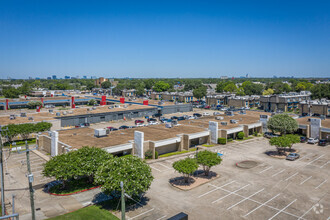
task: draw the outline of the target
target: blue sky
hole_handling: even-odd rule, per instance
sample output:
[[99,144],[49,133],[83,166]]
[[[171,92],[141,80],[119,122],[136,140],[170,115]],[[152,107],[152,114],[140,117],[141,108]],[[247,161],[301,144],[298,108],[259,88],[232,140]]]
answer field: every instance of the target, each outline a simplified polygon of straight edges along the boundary
[[263,1],[238,0],[218,1],[169,0],[163,1],[85,1],[55,0],[29,1],[1,0],[0,5],[0,78],[13,77],[13,78],[44,77],[56,74],[60,77],[67,75],[91,75],[111,77],[198,77],[241,76],[247,74],[258,77],[286,76],[305,77],[330,77],[330,1],[261,0]]

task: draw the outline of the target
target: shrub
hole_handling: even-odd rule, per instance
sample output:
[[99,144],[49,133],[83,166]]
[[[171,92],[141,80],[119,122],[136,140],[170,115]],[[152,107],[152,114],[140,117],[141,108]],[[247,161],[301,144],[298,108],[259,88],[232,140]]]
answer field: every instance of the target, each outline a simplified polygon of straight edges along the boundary
[[228,141],[226,142],[229,142],[234,141],[232,140],[234,139],[230,138],[226,140]]
[[158,159],[158,153],[159,152],[155,151],[155,159]]
[[226,138],[218,138],[218,144],[222,144],[222,145],[226,144]]
[[256,130],[253,135],[257,137],[258,136],[258,132]]
[[245,135],[244,132],[239,132],[237,136],[238,139],[243,139]]
[[152,159],[152,152],[153,151],[149,150],[145,152],[145,159]]

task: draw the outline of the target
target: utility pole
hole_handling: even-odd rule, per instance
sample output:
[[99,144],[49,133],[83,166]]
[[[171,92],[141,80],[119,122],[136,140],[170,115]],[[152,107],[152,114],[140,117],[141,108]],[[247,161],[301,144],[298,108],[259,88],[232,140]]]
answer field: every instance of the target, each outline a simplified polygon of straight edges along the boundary
[[30,150],[29,149],[29,144],[28,146],[27,141],[25,141],[26,145],[26,152],[27,162],[28,178],[29,184],[30,198],[31,208],[32,216],[32,220],[35,220],[35,214],[34,197],[34,191],[32,187],[33,178],[33,174],[31,173],[30,162],[29,154]]
[[120,183],[121,189],[121,220],[125,220],[125,194],[122,180]]
[[0,167],[1,183],[1,198],[2,216],[5,216],[5,202],[4,185],[4,181],[3,164],[3,149],[2,136],[2,132],[3,132],[1,128],[0,129]]

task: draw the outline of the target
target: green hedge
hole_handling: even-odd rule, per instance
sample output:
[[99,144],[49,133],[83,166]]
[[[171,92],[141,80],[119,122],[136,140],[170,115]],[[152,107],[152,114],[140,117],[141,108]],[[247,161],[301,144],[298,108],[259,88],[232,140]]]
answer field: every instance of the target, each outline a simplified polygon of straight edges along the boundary
[[245,135],[244,132],[239,132],[237,136],[237,138],[242,140],[243,139]]
[[167,157],[175,155],[182,154],[194,151],[196,151],[196,148],[193,148],[188,150],[182,151],[178,151],[165,154],[163,154],[159,156],[160,158]]
[[230,138],[226,140],[228,141],[226,142],[229,142],[234,141],[232,140],[234,139]]
[[[14,141],[16,144],[16,146],[21,146],[25,145],[25,140],[20,140],[18,141]],[[34,138],[30,138],[32,139],[27,139],[27,143],[30,144],[34,144],[36,143],[36,139]],[[3,144],[5,145],[3,146],[10,146],[11,143],[7,142]],[[13,147],[15,147],[14,145]]]
[[222,144],[222,145],[226,144],[226,138],[218,138],[218,144]]

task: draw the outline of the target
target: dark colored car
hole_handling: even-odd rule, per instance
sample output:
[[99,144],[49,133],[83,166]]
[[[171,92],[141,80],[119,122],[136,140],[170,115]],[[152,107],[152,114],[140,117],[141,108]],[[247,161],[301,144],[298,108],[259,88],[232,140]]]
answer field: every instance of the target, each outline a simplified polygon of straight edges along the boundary
[[176,120],[180,117],[174,116],[171,117],[172,120],[176,119]]
[[316,113],[315,112],[312,116],[318,117],[321,116],[320,114]]
[[185,117],[183,116],[179,117],[177,117],[177,119],[178,121],[185,120]]
[[119,129],[112,127],[107,127],[107,129],[111,130],[109,131],[115,131]]
[[321,146],[326,146],[327,144],[327,140],[325,139],[320,139],[318,145]]
[[163,115],[161,113],[157,113],[152,116],[156,117],[161,117]]
[[123,125],[124,126],[120,126],[119,129],[120,130],[131,128],[129,126]]
[[157,119],[153,118],[148,118],[148,122],[154,121],[152,122],[157,122]]
[[196,117],[202,117],[202,115],[198,113],[194,113],[193,116]]
[[305,143],[307,141],[307,137],[303,136],[300,137],[300,142],[303,143]]
[[270,132],[265,132],[264,135],[264,137],[269,138],[269,139],[274,137],[278,137],[279,136]]
[[135,124],[143,124],[145,122],[142,120],[135,120]]
[[299,154],[295,153],[291,153],[285,158],[288,160],[294,161],[295,160],[299,158],[301,156]]

